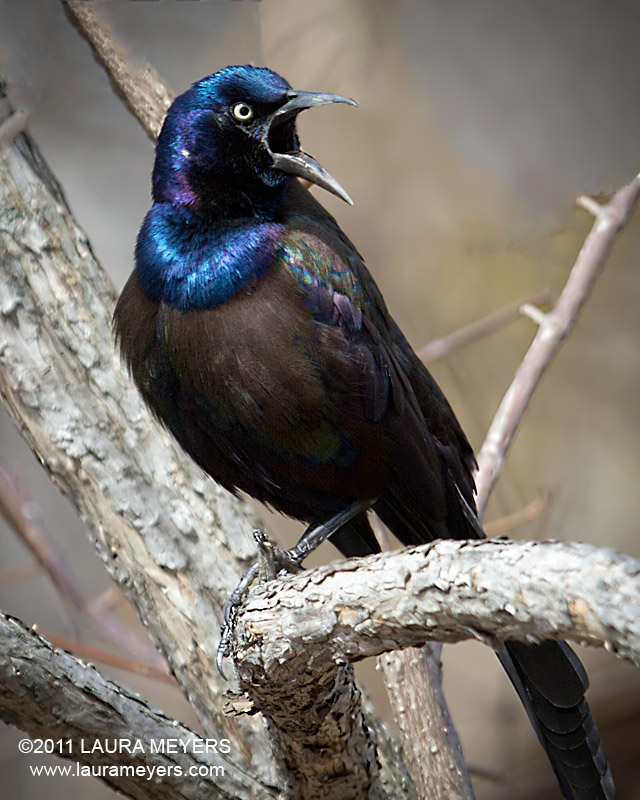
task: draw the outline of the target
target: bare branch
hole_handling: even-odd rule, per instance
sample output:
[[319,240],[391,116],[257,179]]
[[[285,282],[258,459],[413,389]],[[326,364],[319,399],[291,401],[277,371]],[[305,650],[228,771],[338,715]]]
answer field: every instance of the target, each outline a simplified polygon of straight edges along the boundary
[[[473,793],[460,743],[448,710],[442,687],[441,646],[437,644],[418,650],[411,648],[379,656],[377,665],[382,674],[396,724],[399,730],[407,768],[418,789],[421,800],[472,800]],[[383,550],[390,550],[388,531],[377,515],[369,514],[370,522]],[[430,742],[429,747],[425,748],[425,742]]]
[[18,583],[37,576],[41,574],[40,566],[34,561],[22,565],[5,571],[0,573],[0,586],[4,586],[13,583]]
[[53,544],[39,525],[31,512],[33,505],[20,491],[18,487],[5,468],[0,465],[0,514],[35,558],[42,568],[49,576],[61,595],[69,600],[79,609],[85,605],[85,598],[79,586],[71,574],[58,548]]
[[418,783],[420,797],[436,800],[473,800],[474,796],[459,740],[448,709],[442,688],[441,644],[435,643],[421,648],[410,648],[381,655],[378,660],[381,667],[396,723],[400,729],[407,766]]
[[539,329],[495,415],[478,456],[477,501],[479,517],[483,515],[491,492],[500,474],[508,449],[542,375],[565,338],[572,328],[602,269],[613,242],[633,211],[640,191],[640,175],[617,191],[608,203],[601,206],[594,201],[580,198],[579,203],[596,216],[595,222],[579,254],[565,286],[554,308],[539,321]]
[[242,684],[259,687],[262,708],[275,684],[279,703],[286,703],[281,687],[296,695],[296,703],[302,703],[301,691],[313,692],[313,683],[343,659],[351,661],[431,641],[454,642],[476,637],[489,644],[506,640],[535,641],[546,639],[569,639],[610,650],[622,658],[640,666],[640,562],[613,550],[575,542],[531,542],[500,540],[438,540],[428,545],[336,563],[279,581],[267,583],[252,593],[238,621],[238,659]]
[[535,324],[539,326],[543,324],[546,317],[546,313],[541,311],[537,306],[530,303],[524,303],[520,309],[520,313],[532,320]]
[[538,517],[547,506],[549,501],[549,493],[546,492],[541,494],[524,507],[511,514],[502,516],[484,524],[484,529],[488,537],[497,537],[505,534]]
[[56,647],[66,650],[78,657],[87,659],[139,675],[152,678],[177,687],[175,680],[166,667],[161,667],[106,651],[101,648],[86,644],[79,640],[42,630],[37,625],[32,628],[37,631]]
[[142,638],[129,627],[123,624],[120,619],[106,610],[92,604],[84,595],[76,578],[68,567],[62,554],[32,513],[35,503],[24,496],[5,470],[0,465],[0,513],[36,559],[40,566],[49,577],[62,597],[67,599],[93,623],[98,632],[115,643],[122,644],[148,662],[148,668],[167,678],[171,677],[167,662],[146,637]]
[[445,357],[455,350],[467,345],[496,331],[515,320],[521,315],[523,306],[529,304],[540,305],[550,303],[551,293],[547,289],[530,294],[494,312],[483,318],[445,336],[435,339],[428,343],[418,351],[418,355],[423,362],[427,364]]
[[115,42],[106,24],[94,10],[94,4],[81,0],[62,0],[67,15],[83,37],[89,44],[98,63],[104,68],[115,91],[121,98],[127,107],[138,120],[151,140],[155,141],[160,132],[167,110],[175,97],[161,77],[152,66],[147,63],[142,71],[134,67],[127,59],[122,48]]
[[[221,800],[231,798],[273,798],[281,796],[241,770],[234,763],[235,753],[204,753],[200,736],[185,726],[169,718],[123,686],[102,676],[96,669],[55,648],[47,641],[12,618],[0,613],[0,718],[7,723],[15,725],[34,738],[71,740],[71,747],[65,745],[59,755],[75,762],[104,767],[103,780],[125,796],[141,800]],[[132,742],[141,741],[144,752],[128,753],[120,747],[114,752],[101,752],[106,746],[89,753],[96,743],[117,742],[123,738]],[[188,742],[184,753],[179,746],[176,753],[153,753],[150,742],[159,743],[163,740]],[[142,779],[139,774],[118,774],[122,767],[134,767],[145,771]]]
[[[640,666],[640,562],[609,549],[568,542],[461,541],[441,540],[425,546],[337,563],[264,585],[253,592],[236,623],[237,647],[235,658],[240,686],[273,724],[290,775],[300,780],[293,788],[301,798],[338,798],[363,796],[344,793],[344,772],[349,772],[353,786],[376,786],[376,770],[361,774],[362,756],[342,748],[317,750],[326,739],[332,747],[336,739],[359,742],[360,750],[367,752],[358,707],[348,689],[347,662],[432,641],[454,642],[474,638],[494,646],[507,639],[530,642],[546,639],[570,639],[611,650],[619,656]],[[339,758],[343,769],[338,786],[332,785],[329,765]]]

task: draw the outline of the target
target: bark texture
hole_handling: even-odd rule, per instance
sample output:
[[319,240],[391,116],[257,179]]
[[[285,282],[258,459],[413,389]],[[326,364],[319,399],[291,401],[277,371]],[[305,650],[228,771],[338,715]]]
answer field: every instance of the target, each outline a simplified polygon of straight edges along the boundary
[[271,754],[260,719],[234,720],[223,715],[221,694],[227,689],[214,666],[222,608],[254,549],[250,533],[255,524],[246,506],[221,490],[179,452],[166,433],[152,420],[115,354],[111,338],[111,320],[116,292],[94,257],[86,237],[73,220],[61,190],[27,136],[21,135],[0,154],[0,394],[38,457],[86,523],[107,569],[128,595],[211,737],[229,737],[248,765],[266,780],[272,782]]
[[464,541],[440,540],[428,545],[329,565],[260,587],[249,599],[237,623],[239,647],[237,655],[241,680],[257,689],[267,681],[288,688],[288,697],[279,696],[278,703],[288,702],[289,695],[303,705],[303,693],[341,660],[351,661],[433,641],[454,642],[472,638],[497,646],[507,639],[530,642],[546,639],[567,639],[608,649],[640,667],[640,562],[611,549],[572,542],[530,542],[499,540]]
[[[201,742],[199,735],[151,706],[139,696],[114,681],[105,678],[93,667],[55,648],[43,638],[13,618],[0,613],[0,717],[36,738],[73,740],[72,754],[64,744],[62,753],[73,761],[107,768],[103,780],[116,790],[137,800],[221,800],[229,798],[273,798],[281,796],[276,789],[270,789],[233,764],[233,754],[193,752],[205,747],[191,744],[175,753],[152,752],[152,741],[158,750],[163,740]],[[93,749],[97,740],[107,750],[119,750],[118,740],[140,741],[143,752],[128,756],[122,750],[114,753],[95,751],[88,756],[81,751]],[[124,764],[157,776],[155,780],[129,774],[116,775],[116,770]]]

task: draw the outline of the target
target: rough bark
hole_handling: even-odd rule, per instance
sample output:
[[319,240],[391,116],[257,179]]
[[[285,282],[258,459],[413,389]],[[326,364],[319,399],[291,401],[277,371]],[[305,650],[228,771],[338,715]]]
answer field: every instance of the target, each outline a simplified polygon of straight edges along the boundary
[[94,257],[86,237],[73,220],[61,190],[27,136],[21,135],[0,154],[0,394],[38,457],[86,523],[107,569],[128,595],[211,737],[230,737],[240,758],[267,781],[272,782],[271,753],[259,720],[232,720],[223,715],[221,694],[227,689],[214,666],[222,607],[254,548],[250,533],[254,523],[245,505],[221,490],[186,459],[148,414],[115,354],[111,338],[111,318],[116,292]]
[[[269,786],[276,782],[272,747],[261,717],[227,717],[223,710],[223,693],[229,688],[214,669],[222,608],[255,549],[250,532],[256,525],[245,505],[220,489],[186,458],[150,416],[116,356],[111,337],[111,319],[115,298],[114,288],[93,255],[89,243],[73,219],[61,189],[28,136],[22,134],[0,152],[0,394],[34,452],[84,520],[107,569],[129,597],[157,646],[161,649],[209,737],[231,739],[235,762]],[[404,797],[405,771],[386,769],[381,779],[390,797]],[[388,752],[380,761],[388,766],[401,753],[389,735],[377,745]],[[350,721],[362,733],[361,714]],[[370,753],[371,742],[354,752]],[[377,770],[374,760],[367,756],[368,769]],[[362,765],[353,762],[349,767],[358,773]]]
[[287,695],[278,694],[277,704],[288,703],[290,696],[304,706],[303,695],[337,663],[359,659],[432,641],[453,642],[474,638],[495,646],[508,639],[528,642],[546,639],[567,639],[604,648],[640,667],[640,562],[611,549],[572,542],[522,542],[503,540],[462,541],[440,540],[428,545],[329,565],[279,581],[273,581],[254,590],[237,622],[239,675],[243,685],[252,685],[259,707],[270,702],[268,684],[287,688]]
[[[225,744],[215,743],[218,752],[205,753],[205,744],[199,735],[151,706],[139,696],[117,683],[104,677],[93,667],[55,648],[43,638],[13,618],[0,613],[0,717],[35,738],[61,741],[54,751],[73,762],[105,768],[103,780],[116,790],[136,800],[222,800],[226,798],[265,799],[281,796],[276,789],[270,789],[233,764],[233,753],[224,755]],[[123,771],[117,775],[123,765],[144,771],[151,779]],[[129,741],[136,753],[129,755],[123,743]],[[162,746],[162,741],[169,752],[153,752]],[[185,743],[185,751],[181,750],[178,739]]]

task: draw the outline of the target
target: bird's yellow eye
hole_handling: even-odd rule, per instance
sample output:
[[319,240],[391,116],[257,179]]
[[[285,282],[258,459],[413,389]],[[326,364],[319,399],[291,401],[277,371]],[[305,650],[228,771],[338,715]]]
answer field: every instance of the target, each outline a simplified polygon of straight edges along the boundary
[[251,119],[253,115],[253,109],[247,104],[243,102],[239,102],[234,105],[231,110],[235,118],[241,121],[247,121]]

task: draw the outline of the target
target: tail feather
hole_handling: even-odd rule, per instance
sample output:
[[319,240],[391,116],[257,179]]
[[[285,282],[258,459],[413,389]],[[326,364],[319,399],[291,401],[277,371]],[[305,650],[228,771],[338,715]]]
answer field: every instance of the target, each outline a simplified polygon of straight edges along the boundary
[[564,796],[569,800],[613,800],[615,790],[610,770],[594,720],[584,697],[588,682],[584,668],[568,645],[563,642],[545,642],[535,646],[510,641],[499,654],[499,658],[521,699],[539,739],[549,758]]
[[330,536],[330,541],[347,558],[372,554],[380,552],[380,546],[371,528],[366,514],[362,513],[355,517]]

